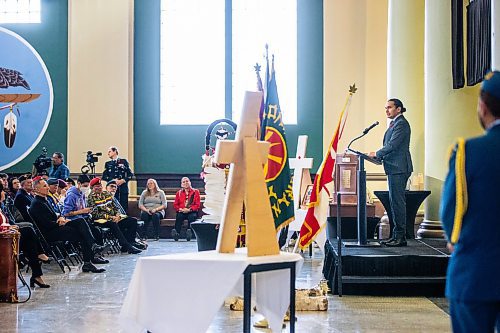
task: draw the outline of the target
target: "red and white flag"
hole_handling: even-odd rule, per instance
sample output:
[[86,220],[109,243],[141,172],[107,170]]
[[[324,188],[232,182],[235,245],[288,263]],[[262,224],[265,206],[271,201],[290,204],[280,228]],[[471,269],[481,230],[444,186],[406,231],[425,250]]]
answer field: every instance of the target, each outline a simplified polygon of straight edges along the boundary
[[354,85],[349,88],[349,93],[340,116],[336,129],[322,163],[317,173],[315,178],[308,208],[305,219],[300,231],[299,245],[301,249],[307,248],[316,238],[321,232],[326,224],[326,220],[329,207],[329,201],[334,189],[334,180],[333,175],[335,168],[337,150],[339,141],[342,136],[347,117],[349,105],[353,94],[356,92],[357,88]]

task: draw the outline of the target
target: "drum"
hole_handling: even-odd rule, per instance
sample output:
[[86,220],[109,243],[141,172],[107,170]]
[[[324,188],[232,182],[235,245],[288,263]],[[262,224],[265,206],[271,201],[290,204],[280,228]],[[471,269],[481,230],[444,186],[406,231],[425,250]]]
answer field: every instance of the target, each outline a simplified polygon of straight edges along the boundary
[[9,302],[13,303],[18,301],[17,292],[17,277],[18,271],[17,260],[19,248],[19,243],[20,233],[14,230],[8,230],[8,231],[0,233],[0,302]]

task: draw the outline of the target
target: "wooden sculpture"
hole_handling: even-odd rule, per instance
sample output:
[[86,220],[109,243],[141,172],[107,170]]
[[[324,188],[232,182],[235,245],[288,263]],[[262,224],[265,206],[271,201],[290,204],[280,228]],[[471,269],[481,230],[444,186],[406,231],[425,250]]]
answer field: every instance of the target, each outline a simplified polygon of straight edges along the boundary
[[217,251],[221,253],[230,253],[234,252],[243,203],[245,204],[246,228],[246,242],[249,256],[279,255],[279,249],[276,237],[276,232],[263,170],[263,165],[267,160],[270,143],[257,140],[257,131],[259,124],[259,114],[262,98],[262,92],[246,92],[241,119],[237,129],[235,140],[218,141],[215,151],[215,163],[231,164],[228,179],[220,229],[217,246]]

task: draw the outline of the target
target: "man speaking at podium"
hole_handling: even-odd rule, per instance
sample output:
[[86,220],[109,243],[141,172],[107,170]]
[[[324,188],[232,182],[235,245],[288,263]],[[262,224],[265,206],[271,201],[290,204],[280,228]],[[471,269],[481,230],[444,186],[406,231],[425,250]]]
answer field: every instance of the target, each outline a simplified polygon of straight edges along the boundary
[[411,131],[410,126],[403,114],[406,110],[402,102],[398,99],[393,98],[388,100],[385,107],[387,118],[391,120],[390,124],[384,135],[383,143],[383,147],[375,153],[370,153],[370,157],[375,157],[381,160],[388,178],[389,198],[393,216],[394,227],[390,241],[381,242],[381,244],[392,247],[401,247],[407,245],[406,238],[406,206],[405,191],[408,180],[413,170],[411,157],[409,147]]

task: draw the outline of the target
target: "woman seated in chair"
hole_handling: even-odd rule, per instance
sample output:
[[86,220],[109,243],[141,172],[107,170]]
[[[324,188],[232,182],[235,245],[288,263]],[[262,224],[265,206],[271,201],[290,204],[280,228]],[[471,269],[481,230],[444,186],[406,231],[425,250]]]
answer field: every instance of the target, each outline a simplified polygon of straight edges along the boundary
[[156,179],[148,179],[147,183],[147,187],[142,193],[138,205],[141,212],[140,218],[144,221],[144,228],[147,238],[147,233],[148,227],[152,220],[153,224],[153,230],[154,234],[153,237],[157,240],[159,240],[159,235],[160,221],[164,216],[165,212],[164,211],[167,207],[167,203],[165,193],[159,188]]
[[[44,253],[40,246],[40,242],[38,236],[30,223],[23,223],[18,225],[21,236],[20,239],[20,248],[27,260],[32,272],[32,275],[30,279],[30,287],[34,288],[36,284],[39,288],[49,288],[51,285],[46,284],[42,278],[43,274],[40,261],[48,262],[49,258]],[[5,205],[4,203],[6,194],[5,194],[2,183],[0,183],[0,223],[3,223],[4,220],[12,225],[16,225],[15,221],[12,215]]]

